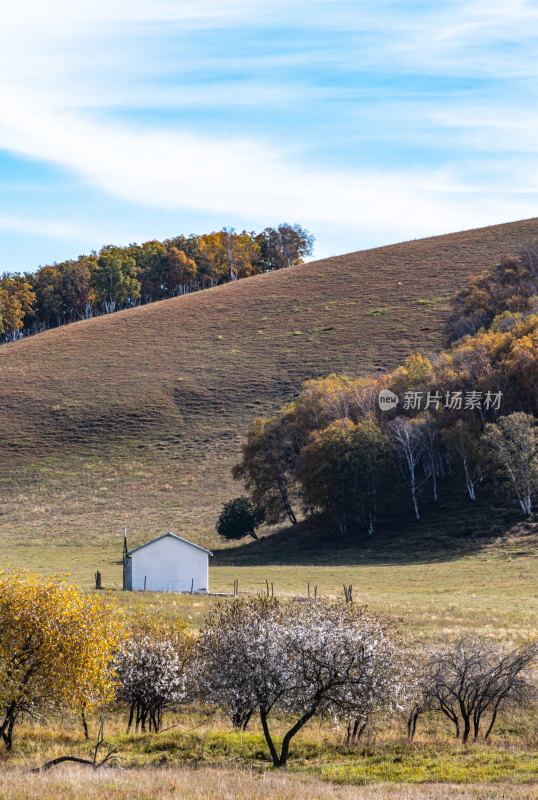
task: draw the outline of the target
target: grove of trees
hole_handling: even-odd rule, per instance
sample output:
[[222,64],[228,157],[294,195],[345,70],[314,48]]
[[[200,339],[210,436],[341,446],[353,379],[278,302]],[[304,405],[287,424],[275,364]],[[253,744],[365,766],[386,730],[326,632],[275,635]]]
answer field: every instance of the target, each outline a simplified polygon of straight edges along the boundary
[[[24,717],[44,720],[68,712],[85,722],[87,712],[126,714],[127,731],[160,733],[165,712],[188,706],[200,715],[222,712],[236,729],[244,731],[255,717],[261,725],[269,755],[275,768],[287,765],[294,737],[312,720],[327,720],[350,743],[360,736],[375,717],[405,728],[406,719],[409,739],[413,738],[419,717],[424,713],[445,715],[463,741],[490,737],[499,714],[513,708],[530,709],[537,698],[535,664],[538,653],[538,639],[529,637],[512,650],[472,635],[430,646],[412,639],[402,630],[401,622],[375,614],[351,602],[315,597],[302,601],[261,596],[223,600],[211,608],[199,632],[189,629],[179,618],[157,619],[139,609],[123,615],[114,601],[101,601],[57,580],[9,570],[0,573],[0,739],[6,752],[12,750],[16,726]],[[52,764],[70,760],[91,763],[77,757],[60,756]]]
[[80,256],[76,259],[39,267],[35,272],[22,275],[6,272],[0,278],[0,341],[8,341],[77,320],[196,291],[252,275],[296,265],[313,252],[313,236],[299,225],[281,224],[258,233],[227,229],[207,234],[176,237],[162,241],[152,240],[140,245],[134,244],[123,247],[105,245],[100,251]]
[[[449,338],[455,341],[439,354],[414,354],[392,373],[373,378],[332,375],[307,381],[294,401],[272,417],[254,419],[242,448],[242,458],[232,471],[269,524],[286,520],[295,525],[300,511],[308,518],[320,517],[344,534],[355,531],[374,532],[377,520],[396,505],[420,519],[424,496],[436,503],[447,480],[461,487],[462,495],[474,502],[483,486],[491,486],[529,517],[538,488],[538,307],[537,284],[533,283],[538,252],[526,250],[519,259],[504,258],[497,268],[471,280],[454,301]],[[379,392],[393,394],[398,402],[393,408],[380,407]],[[467,334],[455,339],[458,318]]]

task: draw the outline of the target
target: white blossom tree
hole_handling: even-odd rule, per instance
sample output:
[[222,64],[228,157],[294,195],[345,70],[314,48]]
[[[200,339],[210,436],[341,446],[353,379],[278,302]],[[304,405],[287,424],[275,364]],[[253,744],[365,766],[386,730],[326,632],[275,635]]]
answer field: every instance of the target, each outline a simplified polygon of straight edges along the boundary
[[161,728],[163,711],[171,705],[185,700],[187,693],[187,674],[193,651],[193,637],[182,623],[171,626],[139,620],[132,629],[130,635],[117,657],[116,670],[120,683],[119,698],[128,701],[129,707],[128,734],[135,720],[135,731],[148,729],[158,732]]
[[[375,618],[364,609],[348,604],[318,600],[303,604],[284,604],[269,598],[257,598],[244,602],[238,601],[216,608],[201,634],[200,647],[205,659],[204,675],[206,695],[230,713],[258,710],[264,734],[274,766],[281,767],[287,763],[291,740],[314,716],[329,716],[341,725],[368,709],[370,714],[381,708],[403,702],[407,687],[402,648],[394,623]],[[271,732],[271,714],[277,710],[285,713],[291,722],[279,750]]]

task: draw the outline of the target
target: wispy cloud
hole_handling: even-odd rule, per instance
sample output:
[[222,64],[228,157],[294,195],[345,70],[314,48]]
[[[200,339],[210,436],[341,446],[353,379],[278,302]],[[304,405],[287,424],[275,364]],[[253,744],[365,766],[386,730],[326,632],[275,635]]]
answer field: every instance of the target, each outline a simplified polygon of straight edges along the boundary
[[87,232],[80,227],[62,223],[41,220],[0,214],[0,229],[6,231],[20,233],[70,240],[77,240],[84,236],[87,236]]
[[[5,10],[0,31],[0,149],[62,168],[85,184],[130,207],[209,212],[223,221],[246,225],[297,219],[323,235],[336,234],[359,245],[456,229],[533,215],[538,197],[534,112],[527,105],[535,90],[536,59],[531,58],[538,36],[538,8],[531,2],[466,1],[418,4],[389,0],[376,4],[346,0],[287,3],[277,0],[183,2],[176,0],[55,0],[38,7],[33,0],[21,0]],[[34,213],[28,223],[7,213],[1,226],[12,229],[73,238],[88,223],[50,226]],[[95,216],[94,229],[107,226]]]

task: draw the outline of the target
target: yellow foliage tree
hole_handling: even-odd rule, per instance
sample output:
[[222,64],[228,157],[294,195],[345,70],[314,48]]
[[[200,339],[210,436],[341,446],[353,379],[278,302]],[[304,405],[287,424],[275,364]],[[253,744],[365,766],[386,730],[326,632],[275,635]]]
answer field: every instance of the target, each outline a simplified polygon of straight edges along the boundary
[[0,333],[11,338],[22,328],[25,316],[32,313],[36,297],[27,278],[22,276],[5,274],[0,279]]
[[0,571],[0,736],[7,750],[11,750],[15,724],[22,713],[37,715],[60,709],[82,712],[109,701],[114,695],[116,681],[112,661],[124,637],[121,614],[117,607],[96,597],[84,595],[55,576],[46,578],[23,571]]

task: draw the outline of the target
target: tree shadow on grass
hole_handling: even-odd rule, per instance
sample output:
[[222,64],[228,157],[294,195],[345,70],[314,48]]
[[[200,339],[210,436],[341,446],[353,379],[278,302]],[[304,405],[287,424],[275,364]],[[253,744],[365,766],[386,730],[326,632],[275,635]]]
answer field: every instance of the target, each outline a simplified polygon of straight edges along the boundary
[[535,550],[538,525],[532,518],[524,520],[516,509],[498,505],[490,497],[476,503],[462,504],[454,508],[450,502],[441,502],[435,506],[425,506],[421,522],[404,515],[390,519],[372,535],[362,532],[344,535],[327,525],[312,526],[303,521],[295,527],[286,527],[262,537],[258,541],[250,540],[233,547],[214,549],[213,566],[264,566],[268,565],[321,566],[350,566],[423,564],[453,561],[482,552],[499,539],[524,536],[526,541],[521,552],[511,552],[511,556],[527,555],[529,550]]

